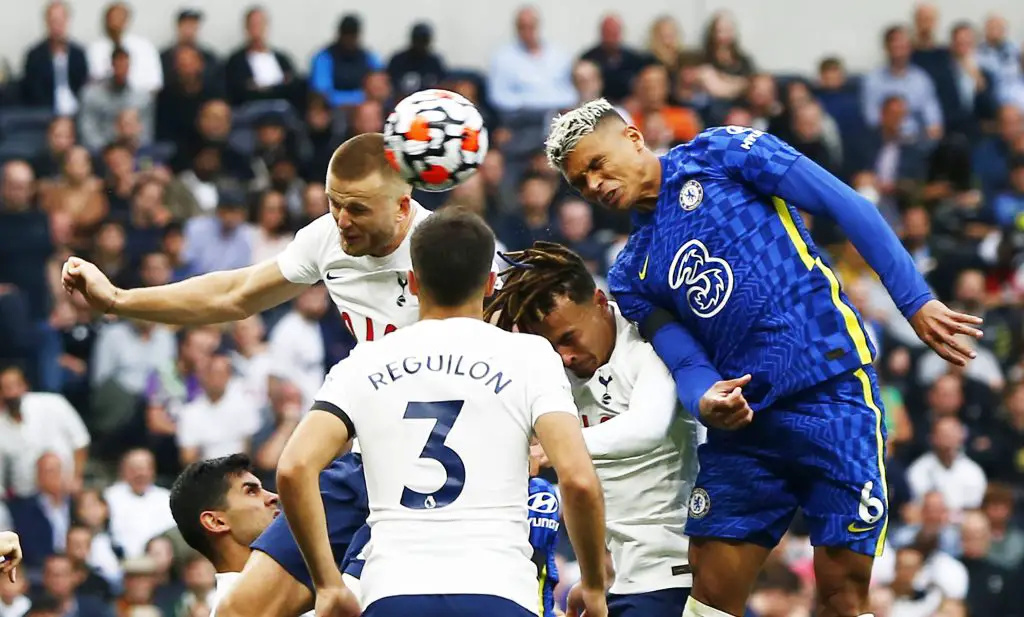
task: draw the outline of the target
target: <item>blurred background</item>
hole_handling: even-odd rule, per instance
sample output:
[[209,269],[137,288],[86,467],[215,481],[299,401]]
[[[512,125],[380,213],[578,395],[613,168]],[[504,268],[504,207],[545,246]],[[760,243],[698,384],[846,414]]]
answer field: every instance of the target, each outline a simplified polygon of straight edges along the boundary
[[[478,175],[449,193],[415,195],[431,210],[455,203],[482,213],[508,250],[546,239],[566,243],[585,257],[599,285],[629,231],[629,219],[581,201],[545,163],[541,144],[553,114],[599,96],[610,98],[660,154],[709,126],[731,124],[772,131],[845,181],[880,208],[940,298],[987,321],[975,362],[955,371],[920,344],[873,273],[831,221],[806,219],[864,316],[877,349],[888,427],[889,542],[876,566],[872,596],[877,617],[1024,615],[1024,161],[1024,5],[1018,1],[821,3],[808,0],[665,3],[635,0],[626,14],[611,2],[566,1],[525,8],[512,2],[389,2],[348,13],[323,0],[250,6],[232,0],[191,6],[165,0],[130,5],[89,0],[46,4],[33,0],[3,7],[0,23],[0,495],[0,526],[20,532],[28,558],[18,584],[0,581],[0,616],[207,616],[214,571],[208,562],[188,552],[173,528],[166,487],[183,465],[200,458],[247,450],[271,488],[278,456],[329,366],[346,356],[354,340],[320,286],[288,305],[226,327],[174,329],[148,323],[98,318],[59,290],[60,265],[71,253],[91,259],[120,286],[152,286],[275,257],[301,226],[327,211],[323,182],[329,155],[347,136],[380,130],[396,99],[435,85],[462,93],[481,107],[491,133],[492,149]],[[750,603],[750,614],[765,617],[814,615],[810,546],[799,519],[771,559]],[[561,549],[562,593],[577,575],[567,540]]]

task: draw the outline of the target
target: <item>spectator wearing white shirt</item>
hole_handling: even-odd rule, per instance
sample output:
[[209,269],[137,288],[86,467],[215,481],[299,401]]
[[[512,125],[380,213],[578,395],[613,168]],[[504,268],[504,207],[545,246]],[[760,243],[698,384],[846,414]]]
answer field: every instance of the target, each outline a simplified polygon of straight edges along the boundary
[[301,84],[296,78],[296,74],[291,60],[283,51],[273,48],[268,41],[269,19],[265,10],[256,6],[245,13],[244,20],[246,43],[228,58],[225,67],[225,75],[228,97],[233,106],[254,100],[269,99],[292,99],[297,90],[295,86]]
[[918,586],[919,582],[924,580],[924,558],[921,552],[914,548],[903,548],[896,553],[894,575],[891,585],[893,596],[889,617],[934,617],[946,601],[942,590],[936,586],[929,586],[923,589]]
[[1021,54],[1021,48],[1007,36],[1008,26],[1006,19],[1002,16],[997,14],[992,14],[986,18],[984,25],[984,40],[978,50],[979,60],[983,68],[991,72],[995,76],[996,82],[995,86],[997,95],[1001,97],[1006,90],[1022,79]]
[[304,291],[297,299],[293,309],[276,324],[270,335],[270,352],[272,360],[271,375],[294,383],[303,394],[303,409],[309,409],[323,381],[325,374],[325,344],[319,322],[328,309],[326,289],[322,286],[314,286]]
[[121,461],[119,481],[105,490],[104,497],[110,509],[110,532],[114,543],[122,548],[126,558],[143,556],[148,541],[175,526],[169,505],[169,490],[154,485],[155,471],[155,461],[149,450],[135,449],[126,453]]
[[4,477],[4,467],[9,467],[12,486],[6,487],[19,496],[27,496],[36,492],[36,462],[43,453],[52,452],[60,458],[70,486],[81,487],[91,437],[78,413],[61,394],[29,392],[24,373],[18,367],[10,367],[0,372],[0,478]]
[[155,93],[163,87],[163,70],[160,56],[155,45],[146,39],[126,31],[131,17],[128,5],[122,2],[115,2],[107,6],[104,18],[104,29],[106,36],[90,44],[87,50],[87,56],[90,75],[93,80],[103,80],[111,76],[112,70],[110,59],[115,48],[124,48],[132,59],[132,64],[128,79],[129,86],[145,93]]
[[28,577],[20,570],[14,582],[7,576],[0,577],[0,617],[24,617],[29,611],[33,603],[26,594],[29,590]]
[[510,112],[520,110],[544,111],[555,110],[572,106],[578,98],[571,79],[572,63],[570,57],[561,50],[541,40],[540,33],[540,15],[535,7],[524,7],[517,12],[515,22],[517,40],[500,50],[494,58],[489,72],[491,102],[499,111]]
[[987,480],[981,467],[962,452],[965,439],[965,429],[960,420],[954,417],[942,417],[933,422],[931,437],[931,451],[917,459],[907,470],[907,480],[915,500],[922,499],[928,492],[937,491],[941,493],[956,522],[963,510],[980,508],[985,494]]
[[178,442],[181,465],[186,466],[198,460],[218,457],[240,452],[248,452],[252,436],[260,429],[259,406],[247,396],[243,381],[234,377],[230,358],[225,355],[214,355],[201,370],[199,376],[204,394],[182,409],[178,425]]
[[232,330],[232,339],[234,343],[234,349],[231,354],[234,370],[243,382],[247,394],[257,407],[264,406],[268,398],[268,384],[271,368],[271,358],[268,345],[265,340],[265,328],[262,318],[257,314],[235,323]]

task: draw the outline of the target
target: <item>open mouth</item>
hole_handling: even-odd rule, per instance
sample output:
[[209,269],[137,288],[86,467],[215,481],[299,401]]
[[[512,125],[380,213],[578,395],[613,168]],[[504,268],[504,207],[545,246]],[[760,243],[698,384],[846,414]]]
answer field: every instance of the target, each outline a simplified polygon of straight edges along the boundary
[[621,189],[617,188],[612,190],[605,193],[602,199],[605,205],[613,207],[617,205],[619,197],[621,193]]

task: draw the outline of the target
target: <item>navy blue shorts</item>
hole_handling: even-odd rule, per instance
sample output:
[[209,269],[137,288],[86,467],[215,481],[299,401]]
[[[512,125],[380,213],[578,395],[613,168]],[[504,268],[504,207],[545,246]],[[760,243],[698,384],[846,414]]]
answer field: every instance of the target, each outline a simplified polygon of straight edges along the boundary
[[619,595],[609,594],[607,598],[608,612],[609,617],[678,617],[682,614],[690,592],[690,588],[674,588],[639,594]]
[[363,617],[503,617],[536,617],[536,615],[513,601],[496,596],[484,595],[461,594],[459,595],[417,595],[393,596],[380,599],[370,604],[363,612]]
[[361,578],[362,571],[366,561],[359,555],[370,539],[370,526],[364,524],[353,536],[348,548],[340,565],[342,572],[350,575],[357,579]]
[[[346,454],[332,462],[320,475],[320,490],[324,505],[329,537],[336,562],[340,565],[357,531],[365,525],[369,513],[364,473],[360,454]],[[312,590],[313,584],[304,560],[284,515],[276,518],[250,547],[265,553],[277,562],[294,578]]]

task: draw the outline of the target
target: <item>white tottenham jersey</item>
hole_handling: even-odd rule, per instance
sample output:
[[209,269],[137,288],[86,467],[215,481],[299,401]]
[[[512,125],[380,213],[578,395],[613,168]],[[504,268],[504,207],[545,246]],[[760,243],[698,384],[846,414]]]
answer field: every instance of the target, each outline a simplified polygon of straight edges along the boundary
[[[614,564],[615,578],[610,594],[634,594],[693,585],[688,560],[688,540],[684,533],[689,495],[697,474],[698,423],[678,405],[673,377],[649,344],[642,339],[636,327],[621,315],[612,303],[617,331],[615,347],[609,360],[587,381],[569,375],[584,430],[605,495],[607,525],[606,542]],[[655,428],[647,437],[630,438],[636,445],[631,452],[625,441],[627,424],[642,420]],[[595,447],[599,437],[607,447]]]
[[527,509],[530,435],[539,416],[551,412],[577,413],[559,357],[545,340],[531,335],[509,333],[477,319],[456,318],[420,321],[374,343],[357,346],[350,356],[331,370],[317,399],[319,408],[327,407],[349,422],[361,444],[368,494],[372,540],[366,550],[366,563],[361,580],[364,606],[384,597],[417,594],[484,594],[508,598],[534,613],[537,609],[536,567],[531,560]]

